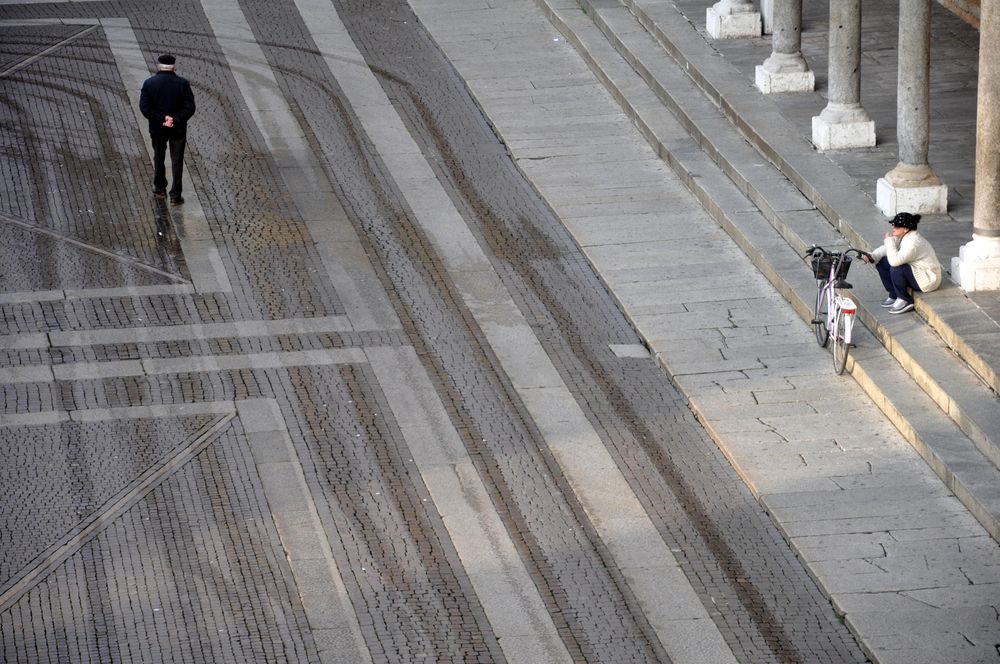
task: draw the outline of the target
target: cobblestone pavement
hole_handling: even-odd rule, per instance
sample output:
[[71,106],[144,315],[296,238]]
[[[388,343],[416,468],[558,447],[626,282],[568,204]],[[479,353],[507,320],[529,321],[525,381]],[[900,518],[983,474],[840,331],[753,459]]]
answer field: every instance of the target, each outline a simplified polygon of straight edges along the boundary
[[[162,6],[136,2],[0,3],[0,269],[1,430],[6,463],[0,473],[0,651],[9,662],[488,661],[862,662],[866,658],[793,552],[648,353],[570,235],[514,164],[451,66],[405,2],[205,0]],[[147,64],[160,52],[174,52],[195,89],[199,109],[189,131],[189,203],[171,211],[154,202],[144,127],[136,116],[128,54],[141,52]],[[636,172],[637,190],[659,188],[668,175]],[[494,26],[532,40],[532,13],[523,25]],[[599,196],[581,193],[581,204],[603,206]],[[693,203],[678,189],[677,210]]]

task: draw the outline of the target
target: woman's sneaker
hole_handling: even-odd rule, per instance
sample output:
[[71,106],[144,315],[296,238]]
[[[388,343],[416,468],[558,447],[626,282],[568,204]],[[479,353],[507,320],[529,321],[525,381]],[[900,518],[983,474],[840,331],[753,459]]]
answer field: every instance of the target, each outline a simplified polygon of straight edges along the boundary
[[897,302],[897,298],[894,298],[890,296],[881,302],[880,306],[884,308],[889,308],[893,306]]
[[889,313],[892,314],[901,314],[910,311],[914,309],[914,304],[901,299],[898,299],[894,305],[890,308]]

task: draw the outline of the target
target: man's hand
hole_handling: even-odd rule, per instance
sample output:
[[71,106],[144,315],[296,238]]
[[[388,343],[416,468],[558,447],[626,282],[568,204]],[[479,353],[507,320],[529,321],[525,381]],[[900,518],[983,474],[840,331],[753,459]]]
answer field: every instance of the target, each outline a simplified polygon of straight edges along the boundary
[[174,126],[174,120],[173,116],[165,116],[163,124],[164,127],[171,128]]

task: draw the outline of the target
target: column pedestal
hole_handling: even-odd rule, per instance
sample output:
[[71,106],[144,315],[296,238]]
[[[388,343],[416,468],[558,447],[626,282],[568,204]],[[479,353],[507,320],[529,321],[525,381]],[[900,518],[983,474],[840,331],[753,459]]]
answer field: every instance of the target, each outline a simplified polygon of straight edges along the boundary
[[815,89],[815,76],[806,63],[800,53],[793,54],[773,53],[762,65],[758,65],[755,70],[755,85],[764,94],[811,91]]
[[1000,238],[989,238],[974,236],[972,241],[962,246],[959,251],[959,256],[952,258],[951,267],[952,277],[965,291],[1000,290]]
[[876,144],[874,122],[859,104],[838,104],[830,102],[820,115],[812,118],[812,141],[819,150],[831,150],[855,148],[872,147]]
[[943,184],[934,186],[912,187],[904,187],[894,186],[885,177],[877,180],[877,205],[884,215],[892,217],[901,212],[909,212],[919,214],[926,214],[945,213],[947,209],[947,186]]
[[721,0],[706,10],[706,30],[713,39],[732,39],[761,36],[761,15],[750,2],[731,2],[727,0]]
[[900,212],[923,214],[943,213],[947,211],[947,186],[941,183],[940,179],[928,165],[910,165],[902,163],[877,181],[876,204],[884,215],[891,217]]

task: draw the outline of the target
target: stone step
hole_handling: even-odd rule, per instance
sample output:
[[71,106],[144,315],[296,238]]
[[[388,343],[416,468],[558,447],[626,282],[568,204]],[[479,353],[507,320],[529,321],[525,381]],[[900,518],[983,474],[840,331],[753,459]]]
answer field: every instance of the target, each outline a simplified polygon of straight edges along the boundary
[[[655,0],[622,0],[640,23],[700,89],[740,131],[744,138],[775,166],[855,246],[867,247],[880,242],[885,229],[885,219],[867,195],[857,187],[842,169],[821,153],[782,115],[777,107],[716,51],[673,4]],[[958,288],[951,284],[925,299],[921,311],[928,322],[994,393],[1000,393],[1000,359],[994,349],[996,339],[982,332],[1000,333],[1000,326]]]
[[[553,22],[577,48],[651,145],[796,311],[807,321],[812,319],[816,284],[801,256],[809,244],[840,245],[871,246],[862,237],[881,237],[885,223],[866,198],[839,168],[791,130],[782,138],[786,149],[811,153],[816,159],[802,161],[803,182],[822,182],[826,198],[806,193],[775,164],[769,163],[715,102],[695,84],[691,63],[684,69],[666,55],[663,44],[652,38],[627,8],[616,2],[583,3],[587,13],[557,6],[556,0],[542,0]],[[874,270],[859,266],[850,273],[864,326],[849,365],[853,377],[995,539],[1000,539],[1000,414],[995,393],[920,317],[892,316],[876,305],[885,296]],[[726,79],[724,97],[761,96],[747,81]],[[698,61],[701,70],[716,70],[723,66],[717,53]],[[864,235],[845,223],[846,218],[863,220]],[[708,44],[686,23],[692,44]],[[917,309],[926,316],[930,298],[921,298]],[[952,293],[947,302],[957,302],[958,294]],[[655,3],[656,8],[668,9],[667,3]],[[774,122],[769,116],[755,123]]]
[[[615,27],[627,23],[622,4],[595,11],[605,36],[621,51],[675,115],[686,117],[686,125],[722,168],[750,197],[791,245],[804,251],[820,230],[815,224],[803,235],[787,225],[781,213],[794,211],[802,195],[854,246],[869,249],[882,238],[886,222],[868,198],[838,166],[817,151],[750,82],[723,61],[687,22],[679,23],[680,13],[670,4],[645,0],[625,0],[629,12],[671,57],[668,63],[642,35]],[[1000,414],[996,397],[1000,384],[990,336],[983,331],[1000,334],[1000,327],[951,283],[936,292],[918,299],[917,309],[947,346],[946,350],[924,328],[916,332],[879,309],[862,307],[862,319],[918,383],[996,465],[1000,465]],[[696,82],[699,90],[740,132],[737,139],[713,122],[703,121],[710,109],[692,99],[690,81]],[[969,392],[968,372],[953,364],[955,353],[992,393]],[[784,176],[776,179],[761,168],[761,154]],[[688,81],[659,74],[672,69],[690,74]],[[750,145],[740,145],[738,138],[744,138]]]

